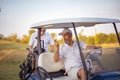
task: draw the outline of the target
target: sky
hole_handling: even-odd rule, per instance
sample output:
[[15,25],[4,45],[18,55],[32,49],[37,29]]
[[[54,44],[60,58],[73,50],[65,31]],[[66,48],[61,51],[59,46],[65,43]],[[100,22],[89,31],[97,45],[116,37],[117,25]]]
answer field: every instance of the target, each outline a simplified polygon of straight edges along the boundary
[[[48,20],[64,18],[74,18],[85,17],[89,17],[112,18],[119,19],[120,21],[120,4],[119,6],[120,0],[0,0],[0,34],[2,34],[5,36],[7,36],[14,33],[18,35],[18,37],[22,37],[24,35],[28,35],[28,31],[30,30],[31,25],[37,22]],[[88,35],[92,35],[95,33],[95,29],[98,32],[114,32],[113,27],[108,27],[102,28],[96,27],[94,28],[88,28],[86,29],[82,28],[83,32],[83,34]],[[120,24],[118,24],[119,27],[117,27],[120,32],[120,25]],[[51,33],[52,31],[50,30],[46,30]],[[58,30],[56,30],[56,33],[60,31]]]

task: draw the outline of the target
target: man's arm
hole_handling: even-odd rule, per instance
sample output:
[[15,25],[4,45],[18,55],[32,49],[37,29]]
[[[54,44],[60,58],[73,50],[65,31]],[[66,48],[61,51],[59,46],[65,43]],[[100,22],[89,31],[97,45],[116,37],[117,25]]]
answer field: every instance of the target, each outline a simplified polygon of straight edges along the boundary
[[34,43],[35,33],[33,33],[30,38],[29,40],[28,47],[31,53],[34,51],[33,47]]
[[54,50],[54,42],[51,35],[49,33],[49,42],[50,48],[50,52],[53,52]]
[[28,46],[30,53],[33,53],[34,50],[32,45],[31,47],[30,45]]
[[85,48],[85,50],[94,49],[98,49],[103,47],[100,46],[89,46],[89,45]]
[[59,55],[59,44],[57,40],[55,40],[54,43],[54,61],[57,62],[60,60]]

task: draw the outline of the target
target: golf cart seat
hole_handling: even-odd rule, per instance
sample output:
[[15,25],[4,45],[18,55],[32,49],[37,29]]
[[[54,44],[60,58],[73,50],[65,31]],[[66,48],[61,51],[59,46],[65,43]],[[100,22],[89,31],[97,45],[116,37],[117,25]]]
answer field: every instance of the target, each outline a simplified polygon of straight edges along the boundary
[[64,65],[62,61],[56,62],[55,62],[53,58],[54,54],[55,53],[47,52],[45,53],[40,54],[39,58],[38,59],[38,67],[41,67],[45,69],[52,78],[54,78],[64,76],[65,70],[64,69]]
[[61,70],[64,69],[64,66],[62,61],[56,62],[53,60],[53,57],[54,53],[48,52],[44,53],[43,53],[39,56],[38,61],[38,66],[42,67],[48,72],[56,72]]

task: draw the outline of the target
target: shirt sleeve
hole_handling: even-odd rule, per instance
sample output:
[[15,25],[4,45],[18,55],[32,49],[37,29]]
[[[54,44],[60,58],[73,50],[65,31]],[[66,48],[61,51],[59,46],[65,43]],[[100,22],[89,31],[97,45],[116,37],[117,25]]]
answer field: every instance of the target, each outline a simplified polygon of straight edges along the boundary
[[50,45],[54,45],[53,39],[52,38],[50,34],[48,34],[49,39],[49,43]]
[[34,44],[34,42],[35,34],[37,33],[33,33],[30,38],[28,45],[31,46],[35,45]]
[[59,56],[61,60],[65,59],[63,57],[63,46],[64,45],[60,46],[59,52]]

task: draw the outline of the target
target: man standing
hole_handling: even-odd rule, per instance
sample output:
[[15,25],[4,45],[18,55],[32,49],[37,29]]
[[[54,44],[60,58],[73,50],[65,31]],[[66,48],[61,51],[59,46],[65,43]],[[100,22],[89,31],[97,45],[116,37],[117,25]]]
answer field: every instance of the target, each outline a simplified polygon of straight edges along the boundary
[[[50,51],[52,52],[53,51],[53,47],[54,43],[50,34],[45,31],[47,30],[43,27],[42,27],[40,32],[42,33],[40,33],[41,39],[41,45],[42,43],[41,47],[45,49],[45,51],[48,51],[48,47],[50,44]],[[36,32],[31,35],[29,43],[28,43],[30,50],[33,50],[33,48],[37,47],[38,42],[37,44],[38,34],[38,32]],[[43,47],[43,45],[44,45],[44,46]]]

